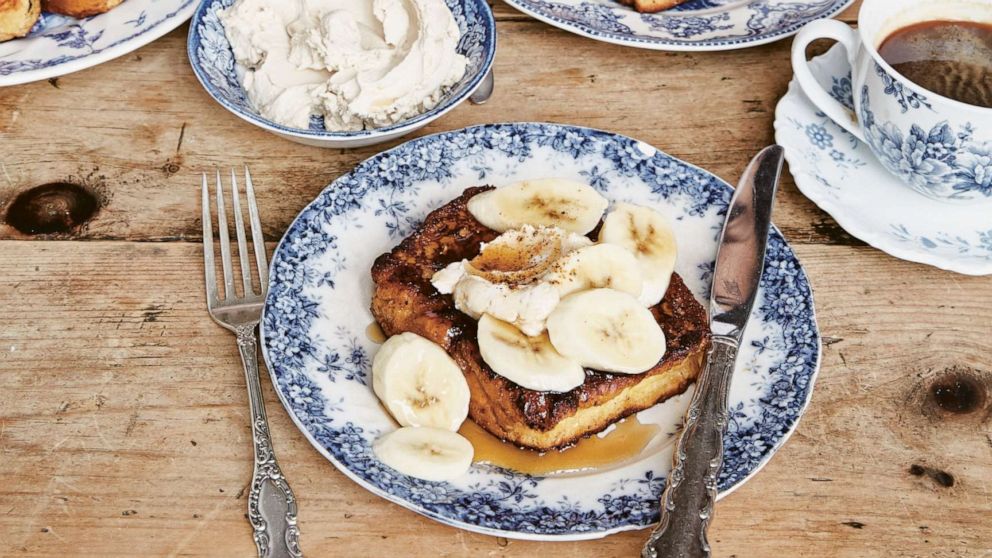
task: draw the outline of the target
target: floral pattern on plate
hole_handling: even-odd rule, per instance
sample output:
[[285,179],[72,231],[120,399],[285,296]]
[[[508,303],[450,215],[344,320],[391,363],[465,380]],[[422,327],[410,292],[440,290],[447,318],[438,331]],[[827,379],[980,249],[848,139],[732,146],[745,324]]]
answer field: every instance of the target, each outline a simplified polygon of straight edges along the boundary
[[[680,258],[676,268],[696,295],[704,298],[711,280],[717,240],[732,189],[720,179],[633,139],[591,129],[539,123],[518,123],[481,126],[419,138],[370,158],[326,188],[294,221],[272,258],[271,282],[262,323],[263,352],[277,392],[290,415],[316,448],[349,477],[376,494],[446,524],[483,533],[519,538],[558,540],[597,538],[616,531],[643,528],[658,520],[657,507],[670,461],[670,435],[658,436],[639,458],[604,471],[538,478],[486,465],[474,465],[466,477],[445,484],[422,481],[396,473],[376,460],[370,446],[378,436],[395,428],[369,387],[370,360],[377,346],[364,335],[373,319],[369,310],[373,288],[369,271],[375,257],[396,245],[432,210],[460,194],[464,188],[482,183],[503,184],[520,179],[553,176],[590,181],[611,199],[652,205],[670,216],[679,236]],[[820,358],[820,345],[809,282],[793,252],[776,229],[771,235],[760,293],[743,346],[731,395],[732,419],[727,433],[720,490],[725,495],[758,471],[791,434],[809,401]]]
[[82,19],[77,19],[44,12],[27,37],[0,43],[0,86],[24,83],[62,75],[89,67],[128,53],[152,41],[182,24],[190,17],[196,6],[195,0],[130,0],[104,14]]
[[727,50],[759,45],[790,36],[810,21],[833,16],[851,4],[854,0],[693,0],[669,10],[653,14],[641,14],[615,0],[507,0],[509,4],[534,17],[557,27],[588,37],[622,45],[659,50]]
[[[900,258],[966,274],[977,275],[992,274],[992,226],[984,208],[943,204],[919,195],[886,170],[866,145],[834,123],[810,103],[794,80],[776,110],[776,142],[785,147],[790,169],[801,191],[834,218],[848,232],[875,247]],[[870,119],[869,134],[884,135],[891,146],[892,164],[916,168],[911,162],[941,166],[942,172],[954,172],[968,188],[973,181],[980,187],[989,187],[992,176],[992,150],[968,144],[969,130],[952,130],[945,126],[926,131],[921,129],[911,130],[908,137]],[[813,60],[811,66],[814,74],[833,96],[849,107],[853,106],[849,65],[842,50],[835,46],[827,53]],[[905,96],[906,110],[927,110],[926,98]]]

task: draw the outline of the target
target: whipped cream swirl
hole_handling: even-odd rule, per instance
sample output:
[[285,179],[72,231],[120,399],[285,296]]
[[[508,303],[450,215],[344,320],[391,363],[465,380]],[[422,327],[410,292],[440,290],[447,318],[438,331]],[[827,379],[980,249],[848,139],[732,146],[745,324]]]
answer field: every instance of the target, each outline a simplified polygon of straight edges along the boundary
[[307,129],[312,115],[322,116],[327,130],[346,131],[385,127],[424,112],[438,105],[447,89],[463,78],[469,61],[456,50],[460,35],[457,23],[444,0],[237,0],[232,6],[218,13],[237,61],[244,68],[243,85],[249,99],[263,117],[288,126]]

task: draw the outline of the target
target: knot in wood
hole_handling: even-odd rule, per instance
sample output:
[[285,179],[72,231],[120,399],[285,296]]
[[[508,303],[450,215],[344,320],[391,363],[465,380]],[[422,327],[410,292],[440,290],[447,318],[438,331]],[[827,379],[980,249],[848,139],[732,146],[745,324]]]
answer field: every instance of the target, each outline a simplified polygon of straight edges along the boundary
[[982,409],[985,405],[988,396],[986,386],[975,377],[953,369],[946,375],[941,377],[934,381],[929,390],[929,401],[939,409],[945,412],[956,414],[966,414]]
[[77,184],[58,182],[37,186],[20,193],[7,208],[5,221],[16,230],[28,235],[63,233],[71,232],[93,217],[99,208],[99,203],[95,195]]

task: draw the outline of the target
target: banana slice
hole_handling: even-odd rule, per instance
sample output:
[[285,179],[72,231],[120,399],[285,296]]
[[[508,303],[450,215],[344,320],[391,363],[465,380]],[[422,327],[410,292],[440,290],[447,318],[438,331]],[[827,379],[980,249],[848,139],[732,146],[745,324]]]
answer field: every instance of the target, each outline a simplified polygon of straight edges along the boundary
[[477,220],[491,229],[501,232],[527,224],[537,226],[557,226],[567,231],[583,235],[593,230],[599,222],[608,204],[607,200],[591,187],[583,183],[560,179],[540,179],[520,182],[478,194],[469,200],[468,209]]
[[425,480],[438,482],[452,480],[461,476],[469,470],[474,454],[474,449],[470,441],[458,434],[449,430],[429,427],[404,427],[378,438],[373,445],[373,453],[383,463],[401,473]]
[[456,431],[467,417],[470,394],[467,382],[459,366],[440,346],[414,333],[407,332],[388,338],[374,357],[372,365],[373,390],[395,419],[403,426],[421,426],[441,428]]
[[561,297],[579,291],[595,288],[610,288],[631,294],[636,297],[642,293],[643,285],[641,269],[637,260],[627,249],[615,244],[597,244],[573,251],[557,262],[543,280],[556,287]]
[[573,294],[563,299],[547,321],[549,339],[558,352],[588,368],[610,372],[633,374],[642,373],[657,365],[666,351],[665,335],[649,310],[630,294],[610,289],[594,289]]
[[478,339],[480,351],[483,359],[496,373],[525,388],[541,391],[566,392],[582,384],[585,379],[585,372],[580,364],[561,355],[552,344],[546,331],[534,337],[526,335],[512,325],[486,314],[481,317],[478,326]]
[[674,270],[677,253],[677,248],[674,231],[666,218],[652,209],[627,203],[618,203],[607,216],[599,234],[599,242],[618,245],[628,249],[636,258],[640,265],[643,281],[643,290],[638,298],[644,305],[650,307],[659,303],[667,290]]

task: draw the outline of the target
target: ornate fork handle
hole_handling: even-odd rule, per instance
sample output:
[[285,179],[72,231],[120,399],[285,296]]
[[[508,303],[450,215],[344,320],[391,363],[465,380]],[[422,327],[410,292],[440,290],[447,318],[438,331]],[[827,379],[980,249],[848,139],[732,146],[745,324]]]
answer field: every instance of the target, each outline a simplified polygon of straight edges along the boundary
[[260,558],[303,557],[299,544],[299,529],[297,525],[297,505],[295,497],[278,464],[271,443],[258,372],[256,329],[254,323],[236,327],[237,340],[244,367],[248,389],[254,446],[254,468],[248,503],[248,518],[254,530],[254,538]]
[[718,477],[723,459],[723,434],[728,421],[727,397],[738,345],[733,339],[714,337],[705,372],[701,376],[685,418],[685,426],[676,446],[673,465],[662,500],[661,521],[642,551],[642,558],[701,558],[710,556],[710,548],[706,535],[717,495]]

